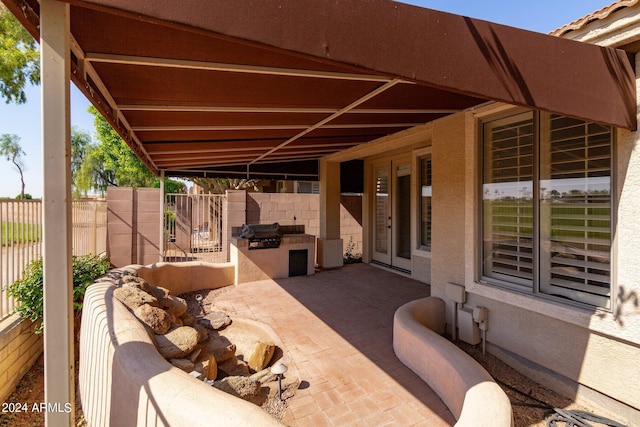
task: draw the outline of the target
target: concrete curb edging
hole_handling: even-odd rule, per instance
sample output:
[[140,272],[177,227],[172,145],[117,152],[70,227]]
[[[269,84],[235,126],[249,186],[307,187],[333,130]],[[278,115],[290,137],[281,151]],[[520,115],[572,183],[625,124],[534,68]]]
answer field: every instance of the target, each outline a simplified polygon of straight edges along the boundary
[[508,427],[514,425],[510,401],[505,393],[482,366],[456,346],[430,328],[439,329],[444,323],[444,301],[435,297],[427,297],[404,304],[394,313],[393,336],[393,347],[397,358],[427,383],[439,396],[457,420],[456,427]]
[[[83,411],[88,425],[149,426],[163,425],[180,426],[236,426],[243,425],[282,426],[282,424],[255,405],[234,397],[198,381],[162,358],[156,349],[151,336],[145,328],[112,294],[121,275],[137,271],[142,266],[131,266],[113,271],[86,289],[81,328],[80,347],[79,388]],[[202,289],[201,282],[195,282],[193,290]]]

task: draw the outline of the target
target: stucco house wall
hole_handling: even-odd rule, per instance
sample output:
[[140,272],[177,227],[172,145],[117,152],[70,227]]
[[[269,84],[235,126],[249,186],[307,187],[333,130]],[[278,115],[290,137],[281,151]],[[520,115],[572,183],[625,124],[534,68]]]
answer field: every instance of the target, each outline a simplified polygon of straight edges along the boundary
[[[479,120],[517,108],[509,105],[490,103],[436,121],[431,124],[379,140],[363,153],[366,168],[377,158],[411,152],[430,147],[433,162],[432,225],[432,249],[429,259],[413,248],[413,278],[431,283],[431,294],[446,300],[445,286],[448,282],[464,285],[467,293],[466,307],[486,306],[489,310],[487,345],[489,351],[534,379],[567,396],[595,408],[598,413],[627,420],[630,425],[640,425],[640,261],[640,133],[618,129],[614,131],[613,157],[615,166],[612,172],[614,197],[611,272],[611,309],[600,309],[507,289],[479,282],[480,194],[481,139],[479,135]],[[640,52],[640,4],[610,14],[606,19],[592,21],[571,37]],[[372,260],[369,254],[372,207],[371,171],[366,169],[368,208],[364,215],[366,261]],[[455,304],[447,301],[447,328],[451,330]],[[414,218],[411,233],[417,232]],[[640,60],[635,68],[640,74]]]

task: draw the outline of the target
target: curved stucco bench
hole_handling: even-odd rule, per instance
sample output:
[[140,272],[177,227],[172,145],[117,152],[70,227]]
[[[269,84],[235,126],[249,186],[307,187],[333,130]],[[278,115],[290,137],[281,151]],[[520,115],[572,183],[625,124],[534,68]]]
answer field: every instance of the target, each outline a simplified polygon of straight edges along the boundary
[[395,353],[399,360],[424,380],[439,396],[457,420],[456,426],[481,427],[509,427],[513,424],[511,405],[508,397],[483,367],[472,358],[448,340],[430,328],[443,332],[444,324],[444,301],[439,298],[429,297],[409,302],[402,306],[395,312],[393,330],[393,345]]
[[[167,362],[157,351],[147,330],[113,295],[119,275],[140,270],[140,265],[114,271],[87,288],[83,306],[80,343],[79,389],[83,412],[89,426],[235,426],[283,426],[279,422],[255,405],[234,397],[205,384]],[[202,289],[201,283],[197,281],[185,286],[191,290]]]

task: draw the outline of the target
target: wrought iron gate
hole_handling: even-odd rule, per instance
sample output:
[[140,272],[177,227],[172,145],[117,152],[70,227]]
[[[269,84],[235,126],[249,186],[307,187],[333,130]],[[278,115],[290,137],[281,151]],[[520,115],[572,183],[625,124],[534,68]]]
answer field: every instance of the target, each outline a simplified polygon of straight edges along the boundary
[[164,215],[164,260],[174,262],[196,260],[211,262],[228,262],[228,253],[224,230],[223,207],[224,195],[212,194],[191,195],[183,194],[167,194],[165,198]]

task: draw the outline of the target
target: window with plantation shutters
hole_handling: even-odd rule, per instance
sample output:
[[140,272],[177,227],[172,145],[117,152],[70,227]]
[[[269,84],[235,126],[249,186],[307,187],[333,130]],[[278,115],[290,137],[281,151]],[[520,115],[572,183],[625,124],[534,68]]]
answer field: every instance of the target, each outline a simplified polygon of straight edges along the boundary
[[610,294],[611,207],[611,149],[612,131],[610,127],[555,115],[551,115],[545,125],[549,127],[543,133],[548,137],[541,143],[540,158],[540,262],[541,266],[540,291],[546,293],[601,306],[607,306]]
[[610,307],[611,281],[610,267],[612,202],[611,198],[612,150],[613,132],[611,127],[556,115],[528,112],[488,122],[483,124],[483,176],[482,215],[483,219],[482,276],[485,280],[498,282],[533,292],[601,307]]
[[533,117],[531,113],[526,113],[489,123],[485,125],[484,144],[483,218],[484,256],[483,275],[519,285],[531,287],[533,275],[533,187]]
[[431,247],[432,207],[432,165],[431,154],[419,158],[420,166],[420,221],[419,225],[420,229],[420,249],[430,251]]

